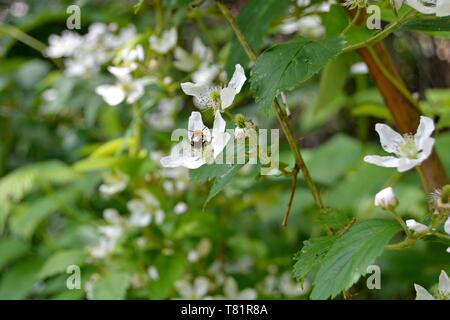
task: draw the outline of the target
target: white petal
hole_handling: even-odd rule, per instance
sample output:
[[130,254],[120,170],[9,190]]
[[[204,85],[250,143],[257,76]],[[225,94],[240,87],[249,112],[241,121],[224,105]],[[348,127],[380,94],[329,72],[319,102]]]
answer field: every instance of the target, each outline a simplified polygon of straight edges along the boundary
[[167,156],[160,159],[160,162],[163,167],[173,168],[174,167],[178,167],[182,166],[182,162],[180,159],[174,158],[171,156]]
[[439,291],[442,295],[446,295],[450,294],[450,279],[446,273],[446,272],[442,270],[439,279]]
[[222,118],[220,111],[217,110],[215,113],[214,123],[213,124],[212,135],[213,137],[219,133],[221,133],[225,132],[226,125],[226,121]]
[[188,52],[181,48],[177,47],[175,50],[174,55],[175,59],[174,66],[180,70],[187,72],[188,72],[192,71],[195,67],[195,62],[189,54]]
[[413,231],[418,233],[422,233],[428,230],[428,227],[425,225],[417,222],[413,219],[408,219],[410,220],[406,220],[406,224],[408,228],[409,229]]
[[450,235],[450,216],[446,221],[444,225],[444,229],[446,233]]
[[229,89],[230,87],[234,89],[237,95],[240,91],[246,80],[246,78],[244,70],[240,64],[236,64],[238,65],[235,65],[235,71],[228,85]]
[[125,68],[119,67],[110,66],[106,69],[118,79],[121,81],[126,82],[131,81],[131,78],[129,74],[130,72],[129,68]]
[[206,163],[202,158],[198,157],[187,157],[189,158],[184,158],[183,164],[182,166],[188,169],[196,169],[200,167]]
[[379,135],[382,148],[387,152],[391,153],[395,152],[400,144],[404,143],[404,140],[402,136],[394,130],[385,124],[379,123],[375,125],[375,129]]
[[450,16],[450,1],[446,0],[437,0],[436,7],[436,16],[441,17]]
[[418,11],[424,14],[434,14],[436,10],[437,9],[433,6],[426,6],[422,4],[421,0],[406,0],[406,3],[413,8]]
[[125,93],[123,90],[120,86],[112,85],[101,85],[96,88],[96,93],[102,96],[106,103],[107,103],[112,106],[115,106],[121,103],[125,98]]
[[197,298],[201,298],[205,296],[208,291],[209,287],[209,281],[207,278],[203,277],[199,277],[195,279],[194,284],[194,290],[196,297]]
[[188,125],[189,135],[190,135],[195,131],[203,131],[203,130],[205,127],[204,123],[203,125],[202,117],[200,112],[195,111],[193,112],[192,112],[190,117],[189,118]]
[[398,167],[399,163],[400,160],[398,158],[391,156],[379,156],[374,155],[370,156],[365,156],[364,159],[365,162],[368,163],[384,167]]
[[192,74],[192,80],[196,83],[210,84],[218,74],[220,70],[219,66],[217,65],[205,65],[203,66],[202,66],[196,71]]
[[181,87],[183,91],[186,95],[195,96],[193,97],[199,98],[207,92],[208,86],[205,84],[196,84],[189,82],[185,82],[187,83],[181,83]]
[[423,162],[425,160],[431,155],[435,141],[435,139],[433,138],[427,138],[422,144],[422,148],[421,146],[422,151],[420,154],[420,159],[419,157],[420,162]]
[[232,136],[228,133],[222,133],[217,135],[212,139],[211,144],[213,148],[214,152],[213,154],[215,159],[220,153],[221,153],[229,141],[231,137]]
[[398,172],[405,172],[412,169],[417,166],[420,165],[423,160],[419,159],[411,159],[405,158],[401,158],[399,159]]
[[432,134],[435,129],[434,121],[430,118],[429,117],[421,116],[420,119],[420,123],[418,127],[417,131],[414,137],[415,142],[417,146],[421,149],[423,148],[423,145],[426,140],[431,137]]
[[415,284],[414,285],[416,292],[416,300],[435,300],[434,298],[426,289],[419,285]]
[[212,51],[204,45],[200,38],[196,37],[193,42],[193,54],[200,58],[201,58],[204,63],[209,63],[212,59]]
[[235,95],[236,97],[236,92],[233,88],[229,87],[226,87],[222,89],[220,93],[221,102],[221,106],[222,110],[224,110],[230,106],[232,105]]

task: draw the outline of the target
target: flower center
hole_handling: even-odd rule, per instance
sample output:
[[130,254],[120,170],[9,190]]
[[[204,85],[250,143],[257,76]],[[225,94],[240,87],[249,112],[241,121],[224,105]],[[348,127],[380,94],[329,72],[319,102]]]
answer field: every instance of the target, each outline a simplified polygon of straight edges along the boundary
[[205,93],[201,95],[198,99],[198,101],[201,107],[206,108],[212,108],[216,110],[220,109],[221,105],[221,100],[220,93],[221,87],[219,86],[215,86],[208,88]]
[[417,159],[421,150],[418,149],[416,144],[414,140],[414,136],[410,134],[405,134],[404,137],[404,143],[398,146],[397,150],[397,154],[402,157],[410,159]]

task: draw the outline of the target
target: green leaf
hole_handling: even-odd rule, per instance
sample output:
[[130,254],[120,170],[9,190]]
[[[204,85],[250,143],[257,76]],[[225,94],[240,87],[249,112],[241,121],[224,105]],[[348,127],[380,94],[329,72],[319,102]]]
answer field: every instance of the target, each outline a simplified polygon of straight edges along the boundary
[[367,269],[383,251],[384,247],[399,230],[398,224],[389,220],[374,219],[366,221],[356,225],[347,233],[335,242],[326,256],[316,276],[314,284],[314,288],[311,294],[311,298],[320,300],[334,297],[342,291],[348,289],[358,280],[360,276],[366,274]]
[[93,289],[92,293],[93,299],[98,300],[123,300],[126,296],[126,292],[128,288],[130,279],[130,274],[123,272],[111,271],[105,275],[100,279],[93,284]]
[[431,19],[429,18],[412,20],[405,23],[399,28],[399,31],[406,31],[410,30],[419,31],[450,31],[450,16],[446,16],[448,17],[434,18]]
[[[287,8],[289,4],[289,0],[250,0],[242,9],[237,19],[237,23],[239,27],[248,41],[254,52],[259,52],[263,43],[264,39],[271,24],[277,16],[281,15]],[[249,63],[249,59],[237,38],[235,36],[232,41],[226,69],[229,76],[233,73],[235,64],[240,64],[244,66]]]
[[307,80],[320,71],[330,59],[334,58],[341,52],[343,45],[342,38],[338,37],[327,38],[318,41],[314,41],[299,37],[287,43],[276,45],[264,52],[260,57],[251,73],[251,89],[256,98],[256,102],[260,104],[263,108],[269,108],[273,100],[281,91],[293,89],[303,82]]
[[44,264],[39,273],[39,278],[45,278],[50,277],[59,273],[66,272],[68,266],[72,265],[76,265],[80,266],[84,264],[86,254],[84,250],[74,249],[70,250],[66,250],[58,252],[51,256]]
[[204,204],[204,208],[208,204],[210,200],[216,196],[232,179],[239,171],[244,165],[242,164],[237,164],[233,165],[224,165],[222,166],[226,166],[226,170],[223,171],[223,173],[217,176],[212,187],[211,188],[207,199]]
[[337,239],[336,235],[329,237],[322,237],[305,241],[304,240],[304,245],[302,248],[294,257],[296,261],[293,268],[293,275],[298,281],[303,281],[309,272],[320,265],[323,260],[333,244]]
[[77,190],[71,189],[66,189],[36,200],[37,201],[22,203],[14,209],[9,222],[9,227],[14,234],[27,238],[31,237],[39,224],[45,219],[57,211],[60,207],[69,205],[69,204],[74,202],[78,194]]
[[181,254],[176,254],[172,256],[166,256],[160,255],[155,262],[155,266],[158,271],[159,275],[159,279],[150,283],[149,290],[149,295],[151,299],[165,299],[169,297],[173,289],[174,282],[182,275],[185,263],[186,262],[184,256]]
[[[311,158],[307,159],[308,166],[314,181],[325,184],[331,185],[357,162],[361,160],[361,147],[358,141],[350,137],[340,134],[338,134],[314,151],[314,152]],[[333,164],[330,166],[330,159],[333,159]]]
[[0,280],[0,299],[13,300],[25,299],[39,278],[37,276],[40,268],[41,262],[37,261],[23,261],[18,264],[14,265],[12,268],[8,269],[8,272],[3,272],[2,277]]
[[329,228],[334,231],[341,230],[349,224],[351,219],[351,215],[346,211],[338,209],[332,208],[327,208],[317,219],[318,223],[324,228]]
[[7,265],[22,256],[28,251],[29,247],[28,243],[18,239],[6,238],[8,239],[0,239],[0,270]]

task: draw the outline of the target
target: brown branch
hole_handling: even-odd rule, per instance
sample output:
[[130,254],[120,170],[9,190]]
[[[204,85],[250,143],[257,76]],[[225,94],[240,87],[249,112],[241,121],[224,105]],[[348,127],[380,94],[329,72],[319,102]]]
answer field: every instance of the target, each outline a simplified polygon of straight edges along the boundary
[[288,204],[284,217],[283,221],[282,226],[286,227],[288,224],[289,215],[291,211],[293,200],[296,192],[297,182],[297,178],[299,170],[298,166],[296,164],[294,168],[292,171],[292,185],[291,192]]

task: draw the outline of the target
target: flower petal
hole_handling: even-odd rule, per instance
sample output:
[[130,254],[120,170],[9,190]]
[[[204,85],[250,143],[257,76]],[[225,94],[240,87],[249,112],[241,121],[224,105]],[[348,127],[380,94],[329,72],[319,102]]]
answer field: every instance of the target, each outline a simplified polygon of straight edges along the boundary
[[399,159],[398,172],[405,172],[419,165],[420,165],[423,160],[419,159],[411,159],[405,158],[401,158]]
[[442,295],[446,295],[450,294],[450,279],[446,273],[446,272],[442,270],[439,279],[439,291]]
[[205,127],[204,123],[203,125],[202,117],[200,112],[195,111],[193,112],[192,112],[190,117],[189,118],[188,126],[189,134],[190,135],[195,131],[203,131],[203,130]]
[[428,228],[426,225],[419,223],[413,219],[408,219],[410,220],[406,220],[406,224],[408,228],[409,229],[413,231],[418,233],[422,233],[428,230]]
[[387,152],[391,153],[395,152],[400,144],[404,143],[404,140],[402,136],[394,130],[388,126],[384,124],[380,123],[376,123],[375,129],[379,135],[382,148]]
[[223,132],[219,134],[216,134],[216,136],[214,136],[211,142],[211,146],[213,147],[213,155],[215,159],[223,150],[229,141],[231,137],[231,135],[230,134],[226,132]]
[[414,137],[415,142],[419,149],[422,149],[423,147],[424,142],[429,138],[430,138],[432,134],[435,129],[434,121],[430,118],[429,117],[421,116],[420,119],[420,123],[418,127],[417,131]]
[[135,102],[141,98],[143,96],[144,92],[144,85],[141,83],[137,81],[133,82],[132,83],[132,89],[129,93],[127,99],[127,103],[131,104]]
[[213,138],[216,134],[225,132],[226,124],[226,122],[221,115],[220,111],[216,110],[215,115],[212,132],[212,134]]
[[128,68],[118,67],[110,66],[106,69],[118,79],[123,82],[126,82],[131,81],[131,78],[129,74],[130,73],[130,69]]
[[239,93],[247,78],[246,78],[244,70],[240,64],[236,64],[234,73],[227,87],[229,88],[233,88],[234,89],[236,94],[238,94]]
[[199,98],[207,92],[208,86],[204,84],[196,84],[189,82],[184,82],[186,83],[181,83],[181,87],[183,91],[186,95],[195,96],[193,97]]
[[415,284],[414,285],[416,292],[416,300],[435,300],[434,298],[426,289],[419,285]]
[[444,229],[446,233],[450,235],[450,216],[446,221],[444,225]]
[[437,9],[433,6],[424,6],[420,0],[406,0],[406,3],[413,8],[418,11],[424,14],[434,14],[436,10]]
[[230,87],[226,87],[222,89],[220,93],[221,102],[221,106],[222,110],[224,110],[230,106],[231,106],[234,100],[235,95],[236,97],[236,91],[234,90],[235,89]]
[[435,139],[433,138],[427,138],[422,144],[422,148],[421,146],[422,151],[420,154],[420,158],[421,162],[425,160],[431,155],[435,141]]
[[372,155],[370,156],[365,156],[364,159],[365,162],[368,163],[384,167],[398,167],[400,159],[397,158],[392,156],[380,156]]
[[96,88],[96,93],[100,95],[104,99],[106,103],[112,106],[115,106],[121,103],[125,98],[125,93],[121,87],[116,85],[101,85]]
[[437,0],[436,7],[436,16],[441,17],[450,16],[450,2],[447,0]]

